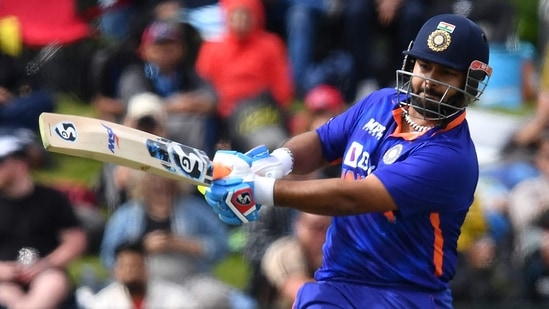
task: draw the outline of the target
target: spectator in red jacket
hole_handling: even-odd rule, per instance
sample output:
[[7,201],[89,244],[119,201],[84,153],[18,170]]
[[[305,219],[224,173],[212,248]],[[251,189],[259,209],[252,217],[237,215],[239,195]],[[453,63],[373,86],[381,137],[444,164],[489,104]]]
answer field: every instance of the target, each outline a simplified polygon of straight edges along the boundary
[[283,110],[289,107],[294,97],[294,88],[286,48],[282,40],[273,33],[267,32],[264,27],[264,8],[260,0],[222,0],[221,5],[226,15],[227,31],[219,41],[210,41],[204,42],[200,49],[196,65],[197,71],[202,77],[211,82],[218,93],[220,99],[217,112],[222,121],[226,121],[235,111],[237,106],[266,94],[270,96],[275,104]]

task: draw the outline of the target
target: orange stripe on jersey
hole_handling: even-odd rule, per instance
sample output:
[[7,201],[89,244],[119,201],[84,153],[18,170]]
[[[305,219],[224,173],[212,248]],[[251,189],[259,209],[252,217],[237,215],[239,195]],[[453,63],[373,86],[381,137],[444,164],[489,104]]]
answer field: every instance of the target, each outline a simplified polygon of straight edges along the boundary
[[383,214],[390,223],[394,223],[396,220],[395,221],[395,216],[394,211],[387,211],[383,213]]
[[[415,139],[427,132],[423,132],[419,134],[411,132],[412,133],[402,133],[402,108],[396,108],[392,112],[394,119],[397,124],[397,128],[395,130],[391,135],[393,136],[400,137],[406,140],[410,141]],[[466,115],[466,111],[461,114],[452,121],[446,125],[446,127],[434,133],[435,135],[439,132],[449,131],[465,121]]]
[[435,276],[441,276],[443,272],[442,268],[444,252],[443,254],[443,245],[444,241],[440,227],[440,217],[439,213],[431,213],[430,220],[434,230],[434,243],[433,262],[435,269]]
[[354,173],[351,171],[346,171],[341,177],[342,179],[349,180],[355,180]]
[[408,133],[403,133],[402,130],[402,110],[401,108],[397,108],[392,111],[393,116],[395,121],[397,124],[397,126],[395,130],[391,135],[393,136],[400,137],[406,140],[410,141],[415,139],[424,134],[426,132],[421,132],[420,134],[412,132]]

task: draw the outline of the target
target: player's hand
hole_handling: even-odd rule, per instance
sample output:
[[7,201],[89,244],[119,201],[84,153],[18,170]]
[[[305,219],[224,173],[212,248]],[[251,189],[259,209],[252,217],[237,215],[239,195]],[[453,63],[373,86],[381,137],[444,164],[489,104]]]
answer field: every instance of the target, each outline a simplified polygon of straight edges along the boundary
[[28,266],[22,266],[20,269],[21,271],[18,278],[20,282],[28,284],[36,278],[40,274],[52,268],[52,266],[47,259],[41,258]]
[[229,224],[237,225],[258,219],[258,211],[261,206],[256,204],[254,197],[254,184],[255,176],[251,169],[252,160],[249,156],[235,151],[218,150],[212,162],[223,165],[231,169],[231,173],[227,176],[213,181],[212,185],[205,190],[205,197],[207,202],[219,216],[221,220]]
[[153,231],[145,235],[144,240],[143,239],[145,249],[149,252],[157,253],[169,250],[170,239],[170,235],[164,231],[156,230],[158,231]]
[[[251,169],[254,174],[265,177],[279,179],[285,176],[291,172],[293,162],[290,154],[288,151],[281,148],[269,153],[268,148],[263,144],[252,149],[244,154],[252,160]],[[287,160],[281,159],[281,156],[289,158]]]

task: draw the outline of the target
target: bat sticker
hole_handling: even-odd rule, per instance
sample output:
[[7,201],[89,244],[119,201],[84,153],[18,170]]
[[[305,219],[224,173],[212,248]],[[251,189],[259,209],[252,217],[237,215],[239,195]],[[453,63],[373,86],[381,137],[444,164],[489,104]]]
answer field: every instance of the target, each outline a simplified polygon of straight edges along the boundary
[[119,149],[119,138],[110,127],[109,127],[104,124],[102,124],[104,128],[105,127],[106,128],[108,136],[108,148],[114,155],[115,151],[115,144],[117,149],[118,147]]
[[194,152],[193,148],[185,147],[180,144],[170,143],[168,146],[170,156],[173,160],[173,164],[183,173],[189,176],[194,179],[199,180],[203,179],[206,173],[206,166],[204,159]]
[[151,157],[155,158],[161,161],[161,165],[169,171],[173,173],[177,173],[176,172],[175,168],[171,166],[171,162],[167,146],[165,142],[161,140],[157,140],[147,139],[145,143],[146,143],[146,147]]
[[76,141],[78,137],[78,133],[75,125],[71,122],[61,122],[57,124],[56,124],[54,128],[54,132],[62,139],[69,142],[74,142]]
[[212,172],[212,167],[207,155],[203,154],[192,148],[166,140],[158,140],[146,139],[146,146],[151,157],[158,159],[165,168],[171,172],[184,175],[195,180],[204,181],[208,184],[212,182],[208,177]]

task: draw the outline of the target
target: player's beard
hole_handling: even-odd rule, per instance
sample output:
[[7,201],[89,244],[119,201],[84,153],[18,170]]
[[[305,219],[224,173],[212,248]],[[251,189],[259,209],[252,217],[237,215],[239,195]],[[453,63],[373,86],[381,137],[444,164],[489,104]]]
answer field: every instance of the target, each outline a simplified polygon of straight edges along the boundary
[[417,90],[413,90],[416,95],[411,97],[411,106],[426,119],[431,120],[440,120],[448,118],[451,115],[455,114],[457,109],[460,96],[458,93],[451,96],[446,103],[443,103],[445,94],[438,93],[434,91],[430,91],[429,89],[425,89]]
[[129,281],[124,284],[128,291],[130,295],[136,296],[140,295],[141,296],[145,295],[146,289],[146,283],[141,281]]

